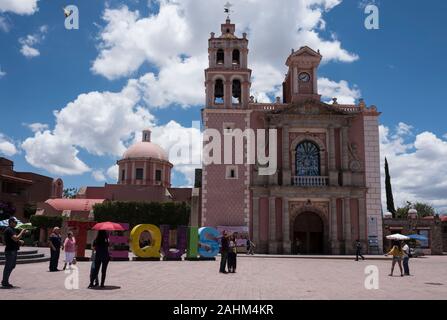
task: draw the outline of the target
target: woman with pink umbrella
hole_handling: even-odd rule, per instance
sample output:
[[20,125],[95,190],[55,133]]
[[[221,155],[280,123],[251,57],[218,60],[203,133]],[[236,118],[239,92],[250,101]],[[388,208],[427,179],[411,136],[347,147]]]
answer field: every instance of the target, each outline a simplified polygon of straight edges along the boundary
[[111,222],[105,222],[96,224],[93,228],[95,230],[99,230],[96,238],[93,243],[93,246],[95,251],[94,270],[90,277],[90,283],[88,288],[95,288],[95,279],[97,279],[100,268],[101,270],[101,280],[100,287],[104,289],[104,286],[108,264],[110,260],[110,255],[108,249],[109,245],[109,241],[107,231],[123,231],[124,229],[121,225]]

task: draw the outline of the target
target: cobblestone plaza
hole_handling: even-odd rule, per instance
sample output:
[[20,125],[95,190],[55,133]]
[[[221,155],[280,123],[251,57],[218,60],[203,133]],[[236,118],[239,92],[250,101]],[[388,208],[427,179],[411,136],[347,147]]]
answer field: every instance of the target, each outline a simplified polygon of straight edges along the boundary
[[[383,257],[371,256],[364,261],[357,262],[352,259],[315,259],[287,257],[241,256],[238,260],[237,274],[224,274],[218,273],[220,258],[215,261],[205,261],[111,262],[109,266],[105,290],[87,290],[89,280],[90,262],[79,262],[77,266],[79,271],[79,289],[68,290],[65,286],[66,278],[70,275],[63,272],[49,273],[47,263],[41,263],[18,265],[11,276],[11,283],[19,288],[0,290],[0,299],[24,300],[33,299],[57,300],[88,299],[120,299],[219,300],[284,299],[289,300],[312,299],[405,299],[445,299],[447,295],[447,257],[438,256],[410,259],[411,277],[401,277],[397,266],[393,277],[388,276],[392,260]],[[365,288],[365,266],[376,265],[379,272],[379,288],[370,290]]]

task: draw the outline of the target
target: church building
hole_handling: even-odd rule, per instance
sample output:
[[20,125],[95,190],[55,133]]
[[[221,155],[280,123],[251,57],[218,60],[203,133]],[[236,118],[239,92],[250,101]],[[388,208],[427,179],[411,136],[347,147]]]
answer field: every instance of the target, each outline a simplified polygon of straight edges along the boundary
[[202,226],[223,226],[248,228],[250,236],[256,245],[258,253],[307,254],[351,254],[355,252],[355,242],[358,238],[368,253],[382,252],[382,227],[379,141],[378,121],[380,114],[375,106],[368,107],[362,99],[355,105],[339,104],[335,98],[330,104],[323,102],[318,90],[318,68],[322,58],[320,52],[306,46],[292,52],[285,61],[288,70],[283,83],[283,99],[277,98],[275,103],[258,103],[250,96],[251,76],[247,34],[237,37],[235,25],[228,19],[221,26],[221,35],[212,33],[209,42],[209,66],[205,71],[206,105],[202,112],[204,129],[216,129],[223,136],[236,129],[256,129],[277,130],[276,141],[267,141],[277,145],[277,167],[273,175],[259,175],[259,165],[246,162],[242,164],[203,164],[201,191],[201,210],[198,223]]

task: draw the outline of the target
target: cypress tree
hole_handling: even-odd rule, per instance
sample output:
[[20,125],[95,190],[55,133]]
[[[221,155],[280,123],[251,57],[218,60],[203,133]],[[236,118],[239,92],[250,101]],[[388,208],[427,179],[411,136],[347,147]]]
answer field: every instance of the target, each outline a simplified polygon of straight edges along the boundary
[[396,210],[394,204],[393,194],[392,191],[391,180],[389,172],[389,168],[388,163],[386,157],[385,159],[385,184],[386,192],[387,208],[388,212],[392,213],[392,218],[395,218],[396,214]]

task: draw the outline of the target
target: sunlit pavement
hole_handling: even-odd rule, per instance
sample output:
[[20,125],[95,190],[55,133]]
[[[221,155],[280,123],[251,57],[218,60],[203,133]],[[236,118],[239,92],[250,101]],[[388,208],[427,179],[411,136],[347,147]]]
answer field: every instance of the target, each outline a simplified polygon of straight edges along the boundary
[[[220,257],[215,261],[207,261],[111,262],[109,266],[105,290],[95,290],[87,289],[89,282],[90,262],[78,262],[77,266],[79,273],[79,289],[66,289],[74,286],[70,279],[76,280],[75,275],[62,272],[48,273],[48,263],[40,263],[24,265],[18,265],[11,275],[11,283],[19,288],[0,290],[0,299],[44,299],[48,300],[61,299],[223,299],[247,300],[252,299],[447,299],[447,256],[434,256],[410,259],[411,276],[401,277],[397,265],[393,277],[387,276],[390,272],[391,260],[369,260],[357,262],[353,260],[327,259],[264,258],[255,256],[238,258],[237,274],[222,274],[218,272]],[[379,288],[370,290],[365,288],[365,267],[370,265],[377,266],[379,272],[378,283]],[[0,266],[1,273],[4,266]],[[61,261],[59,268],[63,266]]]

